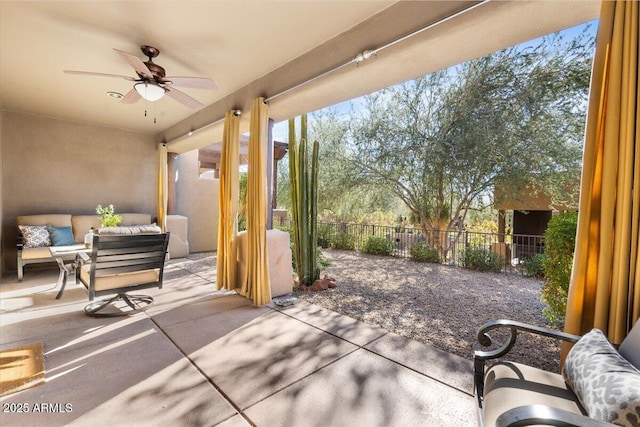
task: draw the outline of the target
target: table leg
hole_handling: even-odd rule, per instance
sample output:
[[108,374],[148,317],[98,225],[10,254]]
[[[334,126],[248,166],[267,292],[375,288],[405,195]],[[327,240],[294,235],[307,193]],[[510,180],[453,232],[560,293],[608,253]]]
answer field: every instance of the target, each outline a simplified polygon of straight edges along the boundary
[[61,258],[56,258],[56,260],[59,266],[60,270],[60,274],[58,280],[59,283],[61,283],[61,287],[58,293],[55,298],[59,300],[62,296],[65,288],[67,280],[68,272],[67,266],[65,266],[64,262]]

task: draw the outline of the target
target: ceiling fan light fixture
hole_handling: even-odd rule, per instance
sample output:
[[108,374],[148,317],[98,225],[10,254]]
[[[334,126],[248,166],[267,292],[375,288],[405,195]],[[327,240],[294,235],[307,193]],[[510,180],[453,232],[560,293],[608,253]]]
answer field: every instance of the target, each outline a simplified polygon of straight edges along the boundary
[[141,82],[134,85],[135,90],[145,99],[148,101],[157,101],[163,97],[165,93],[165,89],[155,83]]

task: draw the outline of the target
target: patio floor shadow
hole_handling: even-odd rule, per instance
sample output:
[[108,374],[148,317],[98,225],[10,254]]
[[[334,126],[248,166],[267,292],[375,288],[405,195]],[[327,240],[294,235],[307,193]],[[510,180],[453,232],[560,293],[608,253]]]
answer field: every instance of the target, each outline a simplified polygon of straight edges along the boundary
[[55,301],[57,273],[56,269],[32,269],[26,272],[24,282],[18,283],[14,275],[5,275],[0,285],[0,350],[38,341],[44,343],[46,380],[43,385],[2,397],[2,425],[73,426],[251,426],[476,426],[472,384],[472,362],[302,301],[285,308],[274,306],[254,307],[251,302],[233,292],[215,291],[215,271],[211,272],[211,260],[182,260],[168,262],[163,289],[147,291],[156,301],[147,311],[126,318],[96,319],[85,316],[82,310],[89,300],[80,285],[69,284],[62,299]]

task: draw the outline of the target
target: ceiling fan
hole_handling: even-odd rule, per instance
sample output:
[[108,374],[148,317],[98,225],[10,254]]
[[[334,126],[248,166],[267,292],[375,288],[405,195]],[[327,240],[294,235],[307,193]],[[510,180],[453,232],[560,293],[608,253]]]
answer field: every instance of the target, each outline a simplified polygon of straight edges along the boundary
[[133,88],[122,98],[121,103],[132,104],[143,98],[149,101],[155,101],[161,99],[165,94],[189,108],[194,109],[202,108],[203,104],[175,87],[179,87],[212,90],[217,88],[213,80],[203,77],[166,77],[164,68],[153,62],[153,58],[157,57],[161,51],[154,47],[145,45],[140,47],[144,55],[149,59],[144,62],[136,56],[114,48],[115,52],[136,71],[138,78],[128,76],[94,72],[65,70],[64,73],[96,76],[121,78],[130,81],[135,82]]

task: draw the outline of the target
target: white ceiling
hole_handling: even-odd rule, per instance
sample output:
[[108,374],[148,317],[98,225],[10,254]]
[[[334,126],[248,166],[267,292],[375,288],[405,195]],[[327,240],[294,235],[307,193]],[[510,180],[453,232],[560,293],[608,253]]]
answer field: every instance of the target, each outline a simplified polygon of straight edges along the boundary
[[[23,112],[151,134],[174,145],[174,152],[210,144],[221,126],[215,125],[187,143],[183,134],[218,120],[232,107],[247,110],[251,99],[260,95],[270,97],[305,80],[346,62],[365,49],[374,49],[479,2],[467,1],[378,1],[275,0],[271,1],[14,1],[0,1],[0,107],[4,110]],[[596,18],[600,9],[598,1],[492,1],[381,52],[374,58],[357,66],[353,64],[275,100],[270,105],[271,116],[277,121],[339,102],[542,35]],[[218,90],[182,89],[206,106],[197,113],[166,97],[154,103],[123,104],[105,94],[110,91],[127,93],[133,84],[123,79],[63,74],[63,70],[79,70],[135,76],[134,70],[114,52],[114,47],[145,59],[139,49],[144,43],[158,48],[161,54],[154,61],[165,68],[168,76],[207,76],[217,82]],[[247,127],[248,114],[243,114],[243,128]]]

